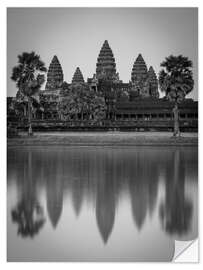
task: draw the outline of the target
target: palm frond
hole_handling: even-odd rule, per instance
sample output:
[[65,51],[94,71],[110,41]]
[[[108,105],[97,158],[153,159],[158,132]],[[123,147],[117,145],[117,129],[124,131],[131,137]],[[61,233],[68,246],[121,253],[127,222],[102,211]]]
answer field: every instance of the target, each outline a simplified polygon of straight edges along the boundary
[[192,62],[188,58],[181,55],[177,56],[170,55],[169,57],[166,57],[165,61],[162,62],[161,65],[164,69],[161,70],[159,74],[159,81],[160,89],[161,91],[166,93],[166,98],[167,96],[170,100],[179,102],[184,99],[184,98],[188,93],[192,91],[194,85],[194,81],[192,77],[192,72],[191,68],[192,66]]

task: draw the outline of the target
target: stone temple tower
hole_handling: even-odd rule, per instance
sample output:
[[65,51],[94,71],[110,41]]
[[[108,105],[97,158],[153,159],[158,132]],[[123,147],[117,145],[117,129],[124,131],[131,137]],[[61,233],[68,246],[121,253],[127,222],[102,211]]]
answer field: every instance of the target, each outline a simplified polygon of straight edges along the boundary
[[60,63],[56,55],[55,55],[52,60],[49,66],[48,72],[47,75],[47,81],[45,89],[48,90],[55,90],[61,87],[63,82],[63,71]]
[[131,78],[132,82],[134,82],[138,83],[138,85],[142,84],[145,81],[147,77],[147,67],[145,62],[141,54],[139,54],[134,63],[131,74]]
[[84,83],[84,78],[82,73],[79,67],[77,67],[72,79],[72,83]]
[[158,86],[158,80],[155,72],[152,66],[151,65],[148,71],[148,75],[150,86],[150,92],[151,96],[157,98],[159,97]]
[[111,79],[115,79],[117,77],[116,70],[116,65],[114,56],[112,51],[107,40],[105,40],[101,49],[99,55],[97,59],[96,70],[96,75],[98,79],[103,78]]
[[158,81],[154,70],[152,66],[148,70],[145,62],[141,54],[139,54],[134,63],[131,74],[131,80],[134,88],[138,93],[139,96],[144,97],[150,97],[157,98],[159,97],[158,86]]

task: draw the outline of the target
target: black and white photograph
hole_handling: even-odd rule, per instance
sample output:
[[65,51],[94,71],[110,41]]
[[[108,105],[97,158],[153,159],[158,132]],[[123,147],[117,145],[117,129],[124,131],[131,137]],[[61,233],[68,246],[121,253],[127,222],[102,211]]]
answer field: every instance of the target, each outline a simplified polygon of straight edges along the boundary
[[174,262],[182,252],[199,239],[198,211],[198,7],[21,7],[9,6],[7,10],[7,75],[6,118],[7,140],[7,193],[6,198],[7,262]]

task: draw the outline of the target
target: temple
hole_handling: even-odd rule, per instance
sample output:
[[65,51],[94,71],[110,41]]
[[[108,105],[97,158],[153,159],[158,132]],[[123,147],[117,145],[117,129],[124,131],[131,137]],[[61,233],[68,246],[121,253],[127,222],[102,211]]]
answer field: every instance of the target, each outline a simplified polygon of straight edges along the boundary
[[[138,55],[133,64],[129,82],[124,83],[119,77],[116,67],[116,61],[112,50],[107,40],[105,40],[98,55],[95,73],[92,77],[85,80],[79,67],[77,67],[73,75],[71,83],[64,81],[63,69],[57,56],[55,55],[50,63],[47,75],[47,81],[45,86],[45,90],[40,90],[39,97],[39,103],[34,106],[32,118],[33,120],[33,128],[36,130],[79,130],[87,129],[112,130],[173,130],[173,103],[169,101],[166,97],[159,98],[158,81],[157,76],[153,67],[148,67],[142,55]],[[75,112],[75,117],[72,113],[65,121],[59,110],[60,104],[67,95],[73,85],[81,85],[94,92],[103,94],[106,106],[105,118],[97,123],[91,118],[85,117],[81,119],[81,114]],[[180,124],[181,131],[197,131],[198,121],[198,102],[186,98],[180,105],[180,112],[179,116]],[[27,104],[23,104],[19,109],[20,112],[17,116],[12,109],[12,102],[16,98],[8,98],[8,122],[18,121],[18,129],[23,129],[27,127],[26,119],[28,119]]]

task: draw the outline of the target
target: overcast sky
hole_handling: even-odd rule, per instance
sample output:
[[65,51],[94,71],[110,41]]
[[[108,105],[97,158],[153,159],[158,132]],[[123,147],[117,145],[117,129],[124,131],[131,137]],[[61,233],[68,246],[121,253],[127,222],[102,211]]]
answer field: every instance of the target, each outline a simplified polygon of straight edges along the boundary
[[70,82],[77,66],[79,66],[83,74],[85,79],[92,76],[96,69],[96,62],[101,47],[105,39],[107,39],[116,59],[116,66],[122,80],[127,83],[130,80],[132,67],[137,55],[141,53],[148,67],[152,64],[157,74],[160,70],[160,64],[166,56],[182,54],[192,60],[195,83],[194,91],[189,95],[197,100],[198,84],[197,86],[198,44],[198,10],[194,8],[9,8],[7,19],[7,47],[8,61],[7,65],[8,83],[8,96],[15,96],[17,90],[14,83],[10,79],[12,68],[17,62],[17,55],[25,51],[29,52],[33,50],[40,55],[48,68],[53,55],[57,55],[62,66],[64,74],[64,80]]

